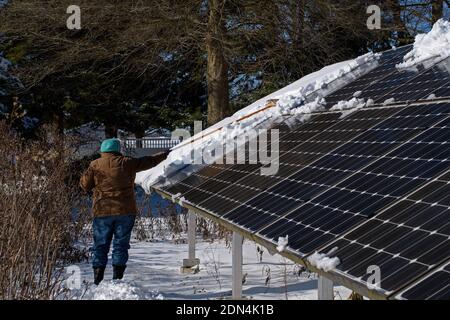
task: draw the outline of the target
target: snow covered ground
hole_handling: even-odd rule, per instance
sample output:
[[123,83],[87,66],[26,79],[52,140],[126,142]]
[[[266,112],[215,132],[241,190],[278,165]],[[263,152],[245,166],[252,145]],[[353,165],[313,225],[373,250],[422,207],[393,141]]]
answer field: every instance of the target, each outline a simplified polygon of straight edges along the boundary
[[[97,288],[92,282],[92,267],[87,263],[81,264],[82,280],[88,282],[82,290],[73,291],[74,298],[79,299],[190,299],[222,299],[231,296],[231,250],[224,241],[209,242],[198,239],[197,250],[197,257],[201,260],[200,271],[196,274],[181,274],[180,269],[182,259],[187,257],[187,244],[165,240],[154,242],[141,242],[133,241],[131,245],[130,258],[124,280],[112,282],[112,269],[109,265],[105,275],[105,279]],[[291,262],[278,255],[271,256],[264,247],[261,256],[258,252],[258,245],[246,239],[243,249],[244,262],[243,271],[245,282],[243,286],[243,294],[248,299],[266,300],[265,299],[313,300],[317,299],[317,280],[315,274],[299,273],[299,267]],[[347,299],[351,292],[343,287],[335,287],[335,300]]]

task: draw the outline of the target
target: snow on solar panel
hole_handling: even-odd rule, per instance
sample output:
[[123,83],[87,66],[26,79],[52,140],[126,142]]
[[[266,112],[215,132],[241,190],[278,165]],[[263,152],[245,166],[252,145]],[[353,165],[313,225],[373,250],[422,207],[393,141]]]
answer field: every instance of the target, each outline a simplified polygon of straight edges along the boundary
[[[450,78],[450,58],[446,58],[435,65],[427,69],[420,67],[402,70],[398,70],[393,66],[399,57],[392,59],[393,62],[382,65],[370,73],[345,87],[326,98],[328,107],[331,107],[339,102],[339,100],[348,100],[352,98],[355,92],[358,92],[357,98],[366,100],[371,99],[376,104],[382,104],[389,100],[397,102],[411,102],[428,99],[429,97],[440,98],[449,96]],[[370,83],[367,83],[364,78],[369,78],[375,80]],[[364,87],[357,87],[359,81],[363,83]],[[374,72],[378,72],[378,76],[372,78]]]
[[349,84],[343,88],[333,93],[326,97],[327,107],[330,108],[340,101],[345,101],[351,99],[356,92],[361,92],[375,83],[390,75],[399,73],[394,66],[403,60],[404,55],[412,49],[412,46],[408,45],[400,48],[383,53],[379,62],[379,66],[372,71]]

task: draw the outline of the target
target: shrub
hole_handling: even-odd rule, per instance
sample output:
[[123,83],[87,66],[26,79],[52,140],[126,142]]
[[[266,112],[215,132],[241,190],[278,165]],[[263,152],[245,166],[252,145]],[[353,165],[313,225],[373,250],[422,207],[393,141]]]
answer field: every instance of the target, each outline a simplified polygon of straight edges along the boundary
[[74,218],[75,213],[74,208],[82,202],[78,190],[77,183],[72,180],[66,155],[69,149],[44,137],[36,141],[26,141],[13,131],[4,123],[0,122],[0,292],[0,299],[52,299],[64,294],[63,281],[63,267],[65,263],[77,260],[80,253],[74,246],[84,228],[84,222]]

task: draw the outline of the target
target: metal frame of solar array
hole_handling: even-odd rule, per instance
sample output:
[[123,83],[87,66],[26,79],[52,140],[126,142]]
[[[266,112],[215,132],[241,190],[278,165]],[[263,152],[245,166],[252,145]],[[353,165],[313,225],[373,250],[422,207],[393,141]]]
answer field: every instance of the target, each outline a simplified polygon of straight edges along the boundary
[[[400,87],[390,85],[396,73],[386,68],[387,63],[392,67],[404,53],[399,53],[373,71],[379,75],[373,80],[359,79],[349,86],[355,87],[360,86],[362,93],[367,92],[377,97],[378,102],[393,91],[404,103],[400,105],[362,109],[342,119],[340,113],[332,112],[311,115],[311,119],[294,131],[280,124],[280,153],[279,158],[280,170],[277,175],[266,177],[259,174],[260,166],[246,164],[229,166],[212,164],[173,186],[160,189],[162,193],[173,195],[180,193],[188,204],[273,244],[279,236],[289,235],[289,247],[287,251],[304,259],[316,250],[324,247],[324,252],[335,244],[341,235],[376,219],[376,214],[428,182],[448,168],[448,148],[423,143],[429,134],[439,135],[446,131],[450,112],[450,104],[427,102],[411,106],[406,103],[419,85],[421,94],[414,94],[414,99],[426,98],[430,93],[438,91],[448,93],[449,78],[437,66],[402,78]],[[423,87],[423,83],[434,74],[436,79],[432,88]],[[346,277],[356,283],[362,281],[338,270],[341,277]],[[426,155],[442,156],[435,159],[422,159]],[[343,266],[348,262],[344,259]]]

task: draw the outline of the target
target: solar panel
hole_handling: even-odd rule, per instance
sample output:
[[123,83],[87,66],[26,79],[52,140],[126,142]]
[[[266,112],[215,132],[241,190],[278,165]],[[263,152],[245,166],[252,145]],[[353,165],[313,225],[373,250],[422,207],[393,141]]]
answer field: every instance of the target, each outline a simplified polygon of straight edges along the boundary
[[[401,72],[394,69],[390,74],[379,81],[369,86],[362,91],[358,98],[367,100],[368,99],[372,99],[376,103],[382,104],[388,99],[392,98],[391,93],[395,93],[400,88],[407,83],[420,75],[419,71],[406,70]],[[397,99],[396,101],[400,100],[398,95],[396,95]]]
[[[173,185],[161,188],[166,194],[183,196],[185,202],[274,244],[283,236],[289,235],[288,251],[304,259],[317,250],[325,254],[336,247],[334,254],[342,261],[334,273],[363,285],[368,278],[367,266],[379,266],[382,278],[380,292],[392,297],[402,290],[400,298],[413,299],[418,296],[429,298],[445,296],[446,281],[442,280],[442,289],[437,288],[436,279],[448,279],[448,266],[441,267],[449,259],[450,241],[450,173],[446,173],[450,167],[450,103],[443,99],[433,102],[434,98],[450,97],[450,59],[445,59],[427,70],[419,66],[417,71],[400,71],[395,68],[412,46],[383,53],[378,68],[327,97],[328,107],[341,100],[350,100],[356,91],[361,91],[360,98],[374,99],[375,105],[348,113],[326,112],[309,115],[308,122],[294,116],[274,126],[279,132],[278,149],[274,155],[279,168],[276,174],[269,176],[260,175],[261,165],[247,163],[231,165],[211,164]],[[432,285],[440,295],[425,294]],[[398,103],[381,106],[383,102],[392,98]],[[252,148],[249,143],[250,152],[257,153]]]
[[[439,119],[439,108],[435,108],[436,112],[425,113],[424,106],[416,107],[416,114],[410,115],[414,107],[373,109],[362,110],[347,118],[339,119],[338,114],[322,114],[298,129],[282,134],[280,146],[280,174],[268,177],[261,176],[258,169],[249,165],[238,165],[232,166],[213,176],[190,178],[195,181],[202,181],[201,185],[194,185],[188,181],[184,181],[179,184],[188,190],[183,196],[186,200],[207,211],[255,232],[264,226],[272,224],[282,216],[298,207],[303,210],[305,205],[311,205],[310,198],[328,189],[322,196],[335,195],[350,199],[355,195],[372,200],[374,196],[369,190],[346,192],[352,185],[333,185],[337,182],[353,174],[355,178],[357,170],[373,161],[377,157],[404,142],[406,138],[417,134],[423,127],[417,126],[430,124]],[[393,194],[388,197],[378,195],[377,203],[356,215],[347,212],[350,217],[335,230],[345,230],[363,219],[365,211],[367,216],[417,185],[421,180],[408,180],[404,178],[390,184]],[[269,228],[272,241],[289,229],[282,219]],[[381,179],[382,178],[360,171],[361,178]],[[331,238],[327,231],[321,236],[325,239]],[[298,139],[303,136],[311,137],[304,142]],[[222,169],[213,165],[211,172]],[[298,213],[294,210],[288,218],[294,217]],[[311,210],[318,209],[319,202]],[[315,239],[314,245],[322,244]],[[201,171],[195,176],[203,176]],[[361,137],[351,139],[355,135]]]
[[[395,68],[395,63],[398,63],[402,55],[396,57],[389,62],[375,69],[380,76],[376,77],[372,82],[362,88],[355,85],[361,80],[365,85],[364,76],[326,98],[328,108],[342,100],[345,101],[351,99],[356,91],[361,91],[357,98],[366,100],[372,99],[375,104],[382,104],[389,100],[397,102],[412,102],[429,98],[432,95],[439,98],[448,97],[450,93],[450,58],[447,58],[428,69],[419,66],[417,69],[407,69],[402,71]],[[369,75],[373,75],[372,71]]]
[[355,92],[362,91],[386,77],[397,72],[396,71],[395,66],[403,61],[403,57],[413,48],[409,45],[382,53],[381,57],[379,61],[379,66],[370,72],[326,97],[328,109],[340,101],[346,101],[351,99]]
[[215,166],[210,166],[206,167],[191,175],[185,178],[182,182],[163,188],[162,189],[168,192],[173,195],[187,193],[191,188],[201,184],[211,177],[219,173],[226,168],[223,166],[217,165]]
[[[368,280],[367,267],[372,266],[380,267],[381,277],[380,290],[384,291],[386,295],[392,294],[421,276],[425,274],[448,259],[450,250],[450,177],[447,173],[427,183],[414,192],[398,201],[352,231],[327,246],[323,252],[337,247],[335,254],[342,261],[338,268],[338,272],[350,277],[357,281],[364,282]],[[444,142],[435,142],[448,151],[449,139]],[[445,135],[449,136],[450,128],[447,122]],[[447,158],[446,162],[448,171],[449,163]],[[431,142],[423,142],[427,144]]]
[[[398,102],[411,101],[415,101],[421,99],[426,99],[433,94],[437,97],[448,97],[450,93],[449,91],[445,91],[445,87],[450,83],[450,60],[448,57],[438,64],[414,77],[414,76],[402,86],[393,86],[390,91],[376,99],[375,98],[375,103],[382,103],[388,99],[394,99]],[[414,72],[406,71],[402,74],[414,74]]]
[[[225,171],[224,175],[214,177],[200,186],[198,186],[184,196],[187,201],[202,199],[202,202],[195,202],[199,207],[217,215],[230,219],[242,210],[246,212],[245,219],[252,220],[251,212],[259,215],[257,225],[251,224],[246,226],[254,231],[262,224],[266,223],[292,208],[303,203],[304,199],[296,198],[280,193],[276,189],[272,193],[273,186],[281,187],[288,177],[319,158],[327,154],[338,146],[346,143],[353,136],[360,134],[378,122],[386,119],[392,114],[399,110],[394,108],[390,111],[368,110],[362,111],[360,116],[355,115],[345,119],[340,119],[339,113],[316,116],[304,125],[293,131],[280,133],[280,169],[278,173],[272,176],[261,176],[258,169],[251,172],[238,172],[234,175],[229,175],[225,173],[236,171],[235,166]],[[228,188],[212,191],[213,186],[221,183],[228,184]],[[232,212],[228,211],[229,206],[221,207],[222,201],[235,207]],[[314,192],[320,192],[319,188],[310,188],[311,197]],[[222,199],[218,203],[217,198]]]
[[[256,187],[259,192],[265,185],[273,183],[273,177],[267,177],[260,175],[260,165],[246,165],[229,165],[218,175],[200,185],[196,185],[197,189],[193,190],[188,194],[186,194],[186,200],[191,200],[191,196],[197,195],[204,200],[211,196],[221,196],[221,192],[227,197],[231,191],[225,187],[232,187],[238,189],[243,188],[243,191],[249,191]],[[301,132],[305,137],[316,135],[329,125],[338,120],[339,115],[334,114],[332,115],[324,115],[313,117],[313,120],[304,126]],[[291,129],[285,127],[280,127],[280,150],[285,150],[292,148],[291,141],[284,137],[289,137]],[[215,193],[211,192],[215,185],[222,183],[226,185]],[[165,190],[173,194],[173,189],[169,188]],[[239,197],[245,196],[246,192],[242,192]],[[191,183],[182,181],[187,186]],[[216,164],[209,167],[215,168]],[[256,173],[251,175],[249,173]]]
[[[290,248],[301,253],[306,254],[369,217],[385,206],[404,195],[448,167],[448,163],[421,158],[425,149],[429,149],[429,145],[423,145],[418,138],[425,136],[432,130],[441,129],[441,134],[446,134],[446,127],[427,129],[432,124],[446,119],[450,113],[450,104],[432,105],[426,106],[406,107],[386,120],[314,163],[314,176],[324,179],[319,180],[326,190],[260,232],[261,236],[274,240],[289,233]],[[301,170],[293,177],[301,181],[302,177],[309,170]],[[442,157],[450,152],[442,148]],[[402,157],[407,150],[411,153],[409,157]],[[336,176],[343,180],[335,184]],[[422,169],[425,164],[430,166],[426,169]]]

